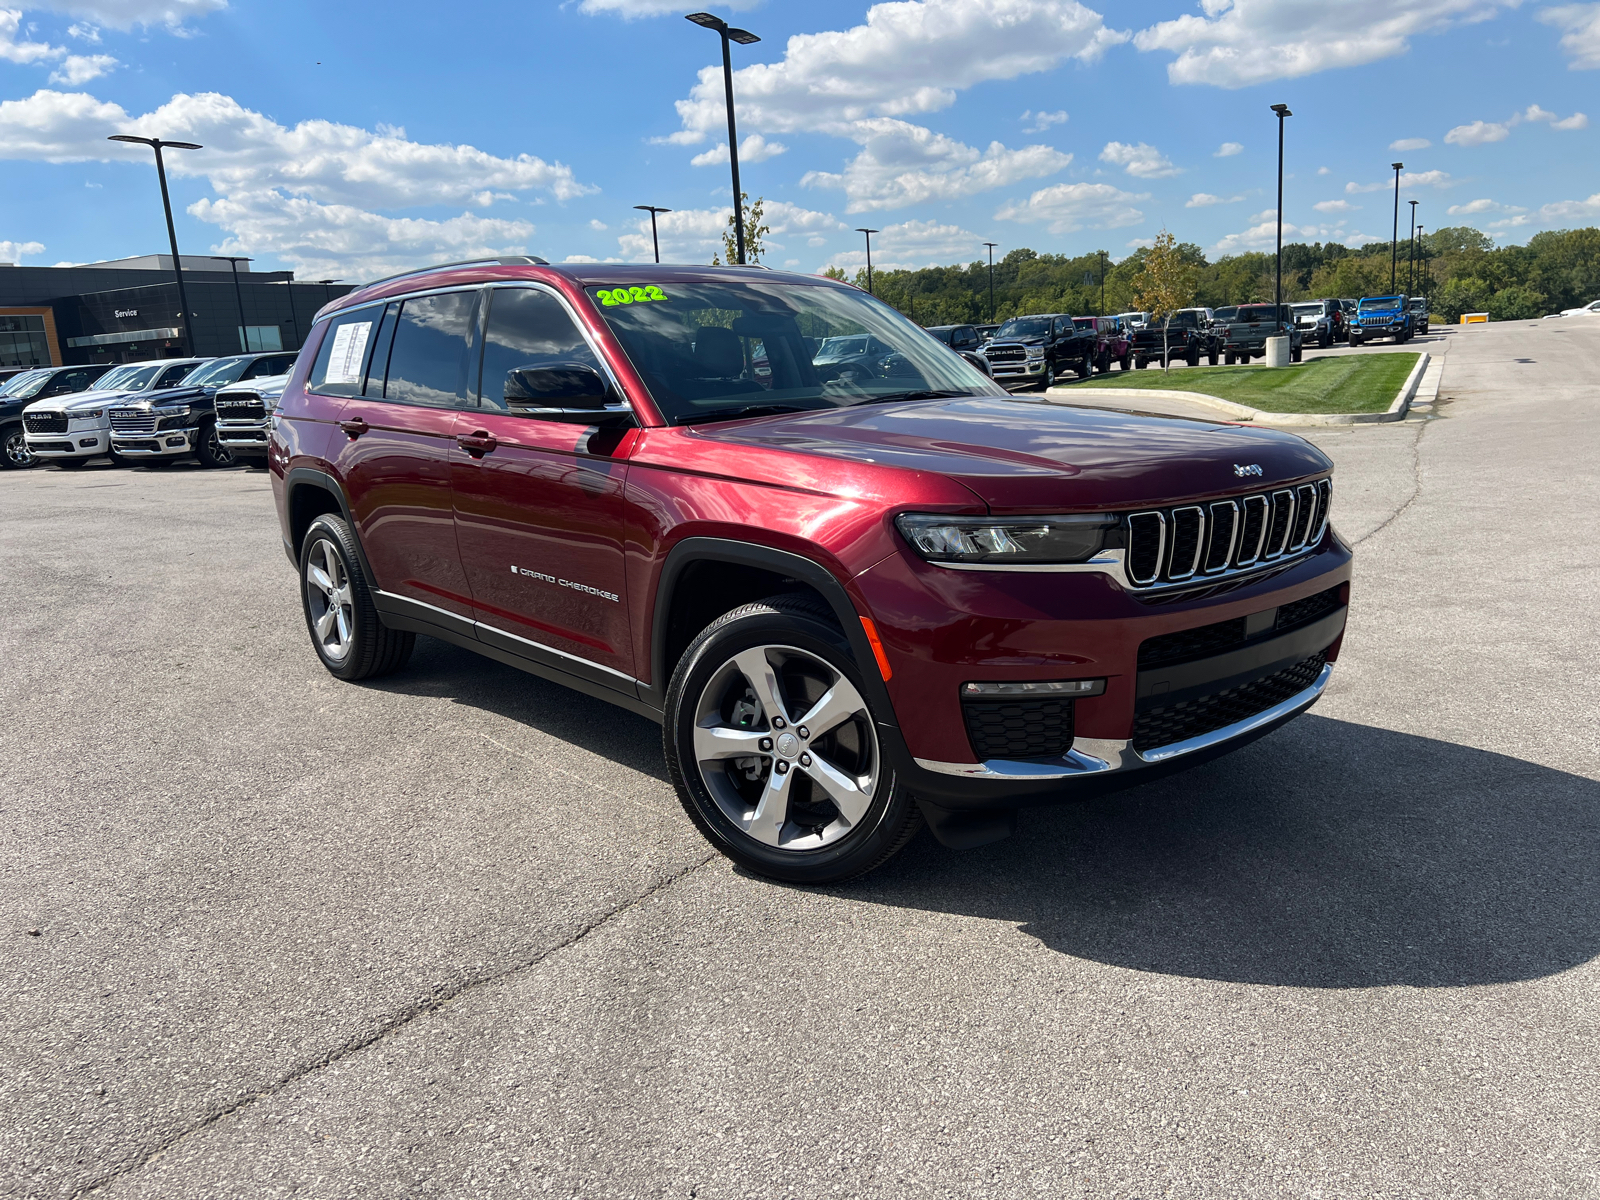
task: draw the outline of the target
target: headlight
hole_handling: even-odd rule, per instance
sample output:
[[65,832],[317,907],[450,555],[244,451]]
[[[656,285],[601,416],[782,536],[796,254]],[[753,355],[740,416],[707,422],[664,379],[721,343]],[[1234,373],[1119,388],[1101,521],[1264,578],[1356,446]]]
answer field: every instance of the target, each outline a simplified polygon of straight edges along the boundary
[[903,514],[896,518],[896,526],[916,552],[931,562],[1047,564],[1081,562],[1093,557],[1105,544],[1107,534],[1119,525],[1116,517],[1099,514],[1004,518],[957,517],[935,514]]
[[1044,354],[1044,350],[1042,346],[1029,346],[1026,350],[1027,358],[1042,358]]
[[90,419],[97,419],[103,416],[105,410],[101,409],[93,410],[81,410],[68,413],[68,417],[73,420]]
[[158,416],[188,416],[192,410],[189,405],[172,405],[159,407],[153,410]]

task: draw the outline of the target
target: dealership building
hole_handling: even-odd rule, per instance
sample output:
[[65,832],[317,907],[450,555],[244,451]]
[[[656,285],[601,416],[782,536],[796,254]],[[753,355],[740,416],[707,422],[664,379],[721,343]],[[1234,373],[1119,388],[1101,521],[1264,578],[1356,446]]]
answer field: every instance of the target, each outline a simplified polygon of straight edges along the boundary
[[186,346],[171,255],[147,256],[72,266],[40,267],[0,264],[0,370],[34,366],[115,363],[171,357],[228,355],[248,350],[296,350],[302,345],[317,311],[329,301],[354,289],[345,283],[296,281],[292,272],[251,272],[248,263],[204,256],[182,255],[183,276],[195,346]]

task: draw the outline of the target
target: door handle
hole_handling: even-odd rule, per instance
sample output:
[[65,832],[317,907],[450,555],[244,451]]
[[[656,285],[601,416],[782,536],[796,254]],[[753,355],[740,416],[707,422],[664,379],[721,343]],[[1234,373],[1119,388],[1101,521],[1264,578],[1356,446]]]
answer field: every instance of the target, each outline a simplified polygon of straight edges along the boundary
[[370,426],[364,419],[359,416],[351,419],[338,421],[339,428],[346,433],[350,439],[354,440],[369,430]]
[[457,440],[458,446],[474,458],[479,458],[497,449],[498,441],[486,431],[480,430],[468,435],[458,435]]

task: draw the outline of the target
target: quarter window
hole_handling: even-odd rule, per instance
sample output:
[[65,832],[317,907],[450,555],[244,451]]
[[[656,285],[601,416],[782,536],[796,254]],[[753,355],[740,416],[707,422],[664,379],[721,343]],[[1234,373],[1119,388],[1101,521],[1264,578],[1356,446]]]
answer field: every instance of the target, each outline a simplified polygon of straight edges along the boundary
[[192,372],[197,364],[186,364],[166,369],[154,387],[158,388],[174,387],[183,380],[186,376]]
[[[575,364],[600,370],[600,364],[562,304],[546,291],[524,288],[492,289],[481,377],[481,402],[484,407],[514,412],[527,409],[531,401],[508,398],[506,384],[509,373],[520,369]],[[521,395],[520,389],[512,389],[512,396]]]
[[369,307],[332,317],[324,335],[308,381],[308,389],[319,394],[338,396],[354,396],[360,393],[373,338],[374,327],[381,310],[376,307]]
[[476,292],[452,292],[406,300],[402,305],[390,350],[384,396],[386,400],[437,407],[456,407],[466,400],[466,363],[472,328]]

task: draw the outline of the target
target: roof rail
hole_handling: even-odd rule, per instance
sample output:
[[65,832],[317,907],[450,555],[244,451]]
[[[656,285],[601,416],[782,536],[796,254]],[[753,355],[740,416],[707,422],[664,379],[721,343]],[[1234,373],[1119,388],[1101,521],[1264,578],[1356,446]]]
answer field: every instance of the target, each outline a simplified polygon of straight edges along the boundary
[[493,257],[430,265],[370,281],[359,286],[356,290],[362,290],[392,281],[439,270],[450,268],[495,265],[509,266],[516,265],[549,265],[547,260],[540,257],[523,255]]

